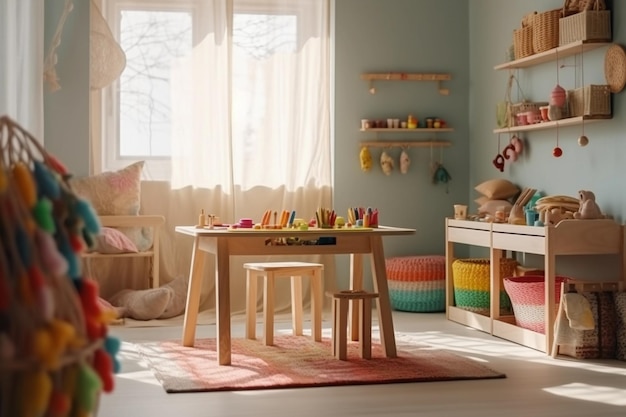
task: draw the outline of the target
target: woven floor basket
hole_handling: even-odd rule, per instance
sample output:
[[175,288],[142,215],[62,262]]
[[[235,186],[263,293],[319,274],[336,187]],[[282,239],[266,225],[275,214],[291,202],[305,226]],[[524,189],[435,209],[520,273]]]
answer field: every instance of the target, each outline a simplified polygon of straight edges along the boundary
[[[454,261],[452,265],[455,305],[460,308],[482,314],[488,315],[490,308],[490,260],[481,258],[471,258],[469,259],[458,259]],[[517,263],[514,259],[502,258],[500,264],[500,277],[507,277],[515,275]],[[500,293],[500,304],[502,313],[509,313],[511,306],[510,301],[504,290]]]
[[[509,277],[504,279],[504,288],[510,298],[516,322],[518,326],[544,334],[545,330],[545,293],[544,276],[525,275],[520,277]],[[556,309],[560,301],[561,285],[569,279],[567,277],[555,276],[555,291]]]
[[386,260],[386,270],[392,307],[396,310],[414,312],[438,312],[445,311],[445,291],[446,261],[445,256],[435,255],[425,255],[421,256],[411,256],[390,258]]

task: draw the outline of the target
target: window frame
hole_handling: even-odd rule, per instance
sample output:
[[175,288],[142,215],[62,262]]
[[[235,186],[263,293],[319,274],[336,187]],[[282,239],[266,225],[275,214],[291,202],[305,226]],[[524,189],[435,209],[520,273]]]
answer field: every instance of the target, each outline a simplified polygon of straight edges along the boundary
[[[116,170],[121,169],[128,165],[141,160],[146,161],[143,173],[145,179],[164,180],[169,180],[171,173],[171,158],[166,156],[120,156],[120,121],[119,117],[120,91],[120,80],[118,79],[98,92],[94,92],[92,103],[92,136],[92,146],[100,148],[100,152],[92,152],[93,173]],[[121,14],[122,10],[148,10],[187,11],[191,13],[192,19],[192,44],[196,45],[201,39],[201,35],[204,31],[201,25],[202,17],[209,13],[208,8],[203,7],[203,0],[101,0],[102,5],[101,10],[116,40],[119,41]],[[288,14],[296,16],[297,22],[297,44],[299,48],[303,38],[302,34],[307,29],[301,26],[301,16],[307,13],[307,9],[313,6],[315,2],[321,0],[291,0],[279,7],[261,0],[237,0],[232,13],[239,14],[249,13]]]

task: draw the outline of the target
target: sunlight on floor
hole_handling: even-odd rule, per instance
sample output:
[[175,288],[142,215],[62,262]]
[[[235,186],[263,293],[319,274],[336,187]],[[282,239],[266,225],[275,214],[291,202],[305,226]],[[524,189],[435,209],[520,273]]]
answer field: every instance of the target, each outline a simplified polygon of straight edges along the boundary
[[626,406],[626,390],[613,387],[601,386],[597,386],[581,383],[574,383],[550,388],[546,388],[543,390],[555,395],[581,400],[601,403],[618,406]]

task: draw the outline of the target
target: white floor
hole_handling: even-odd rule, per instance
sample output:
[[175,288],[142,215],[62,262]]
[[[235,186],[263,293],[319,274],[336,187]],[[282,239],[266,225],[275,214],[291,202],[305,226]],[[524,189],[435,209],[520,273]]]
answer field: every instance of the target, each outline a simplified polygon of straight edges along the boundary
[[[507,374],[507,379],[373,385],[236,392],[167,394],[134,352],[129,343],[145,340],[180,338],[182,326],[133,328],[113,325],[111,333],[123,340],[122,371],[117,375],[115,392],[101,396],[98,417],[173,417],[240,416],[302,417],[337,416],[397,416],[538,417],[542,416],[595,417],[626,416],[626,362],[609,360],[597,361],[562,358],[553,359],[540,352],[526,348],[446,320],[443,313],[429,314],[393,312],[396,334],[479,360],[491,367]],[[215,325],[198,326],[197,337],[210,337],[215,335]],[[242,321],[233,321],[233,336],[242,337],[244,328]],[[276,325],[284,329],[290,324],[286,322]],[[329,334],[329,325],[325,322],[325,334]]]

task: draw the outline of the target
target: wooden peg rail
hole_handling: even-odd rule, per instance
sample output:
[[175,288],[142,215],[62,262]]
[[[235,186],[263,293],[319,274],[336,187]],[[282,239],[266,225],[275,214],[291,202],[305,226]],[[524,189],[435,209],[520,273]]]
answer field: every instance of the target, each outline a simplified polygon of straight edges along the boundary
[[369,81],[378,80],[389,80],[412,81],[445,81],[451,79],[451,75],[443,73],[411,73],[391,72],[386,73],[365,73],[361,75],[362,80],[371,80]]
[[447,141],[435,140],[420,140],[416,141],[366,141],[360,143],[361,147],[381,147],[385,148],[394,147],[406,148],[411,147],[447,147],[451,146],[451,142]]

